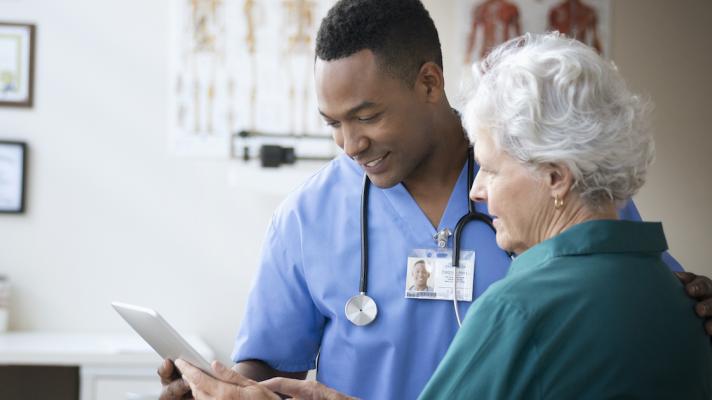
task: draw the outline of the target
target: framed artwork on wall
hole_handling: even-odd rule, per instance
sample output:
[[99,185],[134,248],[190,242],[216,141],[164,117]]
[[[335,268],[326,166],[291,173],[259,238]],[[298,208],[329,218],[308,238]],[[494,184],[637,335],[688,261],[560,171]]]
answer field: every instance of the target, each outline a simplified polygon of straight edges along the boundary
[[35,34],[35,25],[4,22],[0,22],[0,106],[19,107],[32,107],[33,103],[34,48]]
[[605,57],[610,53],[610,0],[458,0],[456,6],[458,10],[462,53],[465,65],[483,59],[492,48],[508,40],[527,32],[538,33],[556,31],[587,44]]
[[25,193],[27,146],[24,142],[6,141],[0,140],[0,213],[23,213],[25,210]]
[[[456,21],[457,41],[453,43],[456,47],[461,63],[458,73],[463,87],[469,87],[472,82],[471,66],[484,59],[492,48],[524,33],[540,33],[555,31],[578,40],[594,49],[605,58],[609,58],[611,51],[611,0],[456,0],[455,5],[458,17]],[[455,108],[463,106],[455,102]]]

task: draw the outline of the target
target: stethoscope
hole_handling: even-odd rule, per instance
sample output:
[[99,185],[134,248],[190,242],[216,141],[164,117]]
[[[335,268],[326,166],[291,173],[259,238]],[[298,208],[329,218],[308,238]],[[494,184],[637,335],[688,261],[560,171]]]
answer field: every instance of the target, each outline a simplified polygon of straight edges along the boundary
[[[365,326],[374,321],[378,313],[378,308],[375,301],[367,293],[368,267],[368,218],[367,220],[369,194],[371,182],[368,176],[364,173],[360,215],[361,237],[361,263],[359,293],[348,300],[345,306],[345,312],[347,319],[357,326]],[[461,217],[456,224],[453,235],[452,267],[459,267],[461,244],[461,235],[466,225],[472,221],[479,221],[483,222],[496,233],[492,220],[488,215],[477,211],[469,196],[474,180],[474,159],[472,147],[468,148],[467,175],[468,188],[467,193],[468,213]],[[458,324],[462,325],[457,304],[456,285],[453,290],[453,303]],[[455,285],[458,279],[453,279]]]

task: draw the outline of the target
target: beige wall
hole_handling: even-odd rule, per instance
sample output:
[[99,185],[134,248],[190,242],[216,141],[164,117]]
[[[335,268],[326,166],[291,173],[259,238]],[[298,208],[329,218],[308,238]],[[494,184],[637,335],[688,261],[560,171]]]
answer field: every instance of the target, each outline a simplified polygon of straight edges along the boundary
[[[688,270],[712,276],[712,262],[706,256],[712,245],[712,160],[712,100],[709,96],[712,91],[712,45],[712,0],[612,0],[612,57],[633,90],[649,97],[656,106],[652,121],[657,145],[657,160],[650,172],[648,182],[635,200],[645,220],[662,220],[672,253]],[[456,98],[461,55],[451,44],[457,42],[455,0],[423,0],[437,24],[443,46],[447,87],[451,100]]]
[[712,261],[708,256],[712,243],[712,128],[712,47],[709,42],[712,37],[712,2],[707,0],[627,0],[613,1],[612,26],[613,35],[612,48],[613,58],[634,90],[649,96],[655,104],[653,119],[657,150],[657,160],[650,172],[648,182],[636,198],[640,209],[646,219],[663,221],[669,244],[673,254],[688,270],[712,276]]

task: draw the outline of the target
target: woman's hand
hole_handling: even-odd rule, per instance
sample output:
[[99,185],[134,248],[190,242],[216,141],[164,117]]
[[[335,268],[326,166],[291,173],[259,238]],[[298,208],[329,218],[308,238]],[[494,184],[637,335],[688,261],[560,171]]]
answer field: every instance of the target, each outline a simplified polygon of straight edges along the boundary
[[180,359],[175,361],[175,364],[181,372],[183,377],[188,383],[191,389],[193,396],[196,400],[280,400],[279,396],[253,380],[249,379],[226,367],[218,361],[214,361],[211,365],[214,372],[214,378],[206,374],[199,369]]
[[277,377],[265,381],[260,383],[271,390],[275,392],[290,396],[292,398],[302,400],[354,400],[355,398],[342,394],[315,381],[308,381]]

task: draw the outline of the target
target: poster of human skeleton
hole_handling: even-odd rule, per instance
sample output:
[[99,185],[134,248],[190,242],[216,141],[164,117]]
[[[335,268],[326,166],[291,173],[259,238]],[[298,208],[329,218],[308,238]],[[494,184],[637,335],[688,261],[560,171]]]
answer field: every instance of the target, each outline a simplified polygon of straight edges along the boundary
[[220,157],[228,157],[231,151],[231,137],[235,132],[246,130],[289,135],[326,134],[326,130],[319,116],[314,95],[312,66],[314,54],[314,42],[318,24],[334,0],[174,0],[172,16],[170,123],[172,152],[178,155]]

